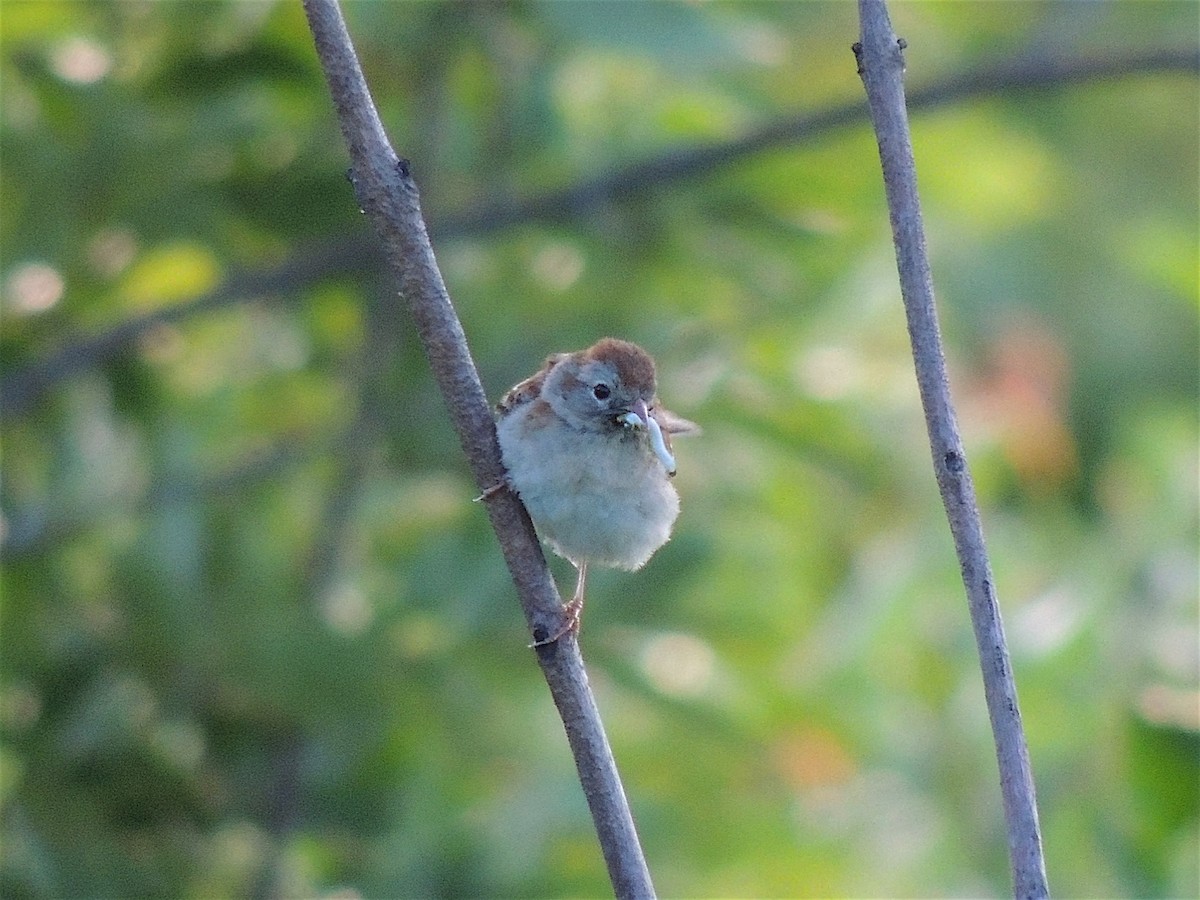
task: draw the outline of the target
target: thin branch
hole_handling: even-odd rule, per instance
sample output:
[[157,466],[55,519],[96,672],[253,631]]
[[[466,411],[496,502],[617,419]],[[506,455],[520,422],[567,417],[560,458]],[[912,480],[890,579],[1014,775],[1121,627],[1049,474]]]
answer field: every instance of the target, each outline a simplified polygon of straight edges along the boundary
[[271,268],[235,272],[211,291],[190,300],[131,318],[100,334],[69,342],[45,358],[18,368],[5,377],[0,388],[0,410],[6,416],[21,416],[55,383],[101,364],[153,329],[261,297],[292,293],[320,279],[361,270],[372,258],[372,248],[363,240],[339,239],[301,248],[291,257]]
[[1048,892],[1032,774],[1003,627],[974,490],[950,395],[935,305],[932,278],[926,248],[903,85],[904,43],[893,34],[885,0],[859,0],[861,39],[855,48],[877,138],[918,385],[924,410],[937,481],[956,547],[981,663],[985,696],[994,736],[1008,835],[1014,891],[1017,898],[1045,898]]
[[[397,279],[474,476],[481,490],[499,482],[504,475],[491,412],[472,360],[460,322],[448,296],[430,244],[407,161],[398,158],[388,142],[364,80],[336,0],[305,0],[304,7],[352,161],[356,196],[382,242],[389,266]],[[617,897],[652,897],[653,889],[631,815],[574,637],[565,637],[539,650],[537,657],[563,722]],[[530,520],[514,494],[499,490],[486,505],[535,641],[555,632],[563,621],[561,603]]]
[[[650,159],[623,165],[572,185],[523,200],[505,198],[474,205],[469,213],[430,222],[435,237],[477,236],[518,224],[574,219],[604,203],[641,196],[648,191],[706,175],[756,155],[786,146],[790,147],[860,123],[870,118],[866,102],[852,101],[813,112],[780,118],[727,141],[674,148]],[[1151,51],[1123,56],[1064,58],[1039,56],[997,64],[951,76],[913,92],[908,102],[910,110],[931,109],[969,98],[1045,88],[1128,75],[1161,72],[1200,72],[1200,54],[1193,48]]]
[[[860,100],[809,113],[783,117],[728,141],[672,148],[650,159],[618,166],[591,178],[523,199],[502,198],[471,204],[469,210],[431,221],[429,230],[436,238],[485,236],[515,225],[575,220],[602,205],[705,176],[763,152],[804,143],[867,120],[868,106]],[[376,246],[370,238],[348,237],[326,248],[309,248],[276,269],[234,275],[213,292],[187,303],[127,321],[100,335],[67,344],[46,358],[12,371],[0,385],[0,402],[6,415],[22,415],[53,383],[103,362],[157,323],[179,320],[236,302],[254,299],[264,293],[303,283],[300,276],[313,281],[374,262]],[[946,77],[912,92],[907,99],[910,112],[941,107],[967,99],[1054,88],[1091,81],[1158,73],[1200,73],[1200,55],[1195,48],[1167,48],[1126,54],[1070,58],[1041,56],[1011,60]]]

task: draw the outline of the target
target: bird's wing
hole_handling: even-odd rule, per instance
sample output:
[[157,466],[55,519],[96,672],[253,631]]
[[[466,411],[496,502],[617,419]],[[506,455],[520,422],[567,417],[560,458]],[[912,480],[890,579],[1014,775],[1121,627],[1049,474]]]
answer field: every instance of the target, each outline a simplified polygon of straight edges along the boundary
[[540,397],[542,386],[550,370],[562,359],[570,354],[558,353],[549,356],[537,372],[510,388],[496,406],[502,417],[515,409]]

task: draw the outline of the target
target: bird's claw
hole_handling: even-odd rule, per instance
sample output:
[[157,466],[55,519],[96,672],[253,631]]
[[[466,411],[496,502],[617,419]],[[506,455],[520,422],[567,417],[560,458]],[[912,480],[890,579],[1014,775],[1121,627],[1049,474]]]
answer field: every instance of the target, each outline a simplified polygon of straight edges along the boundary
[[578,636],[581,626],[581,615],[583,607],[583,601],[580,597],[572,600],[563,606],[563,613],[566,618],[566,623],[559,628],[556,632],[548,637],[535,641],[528,646],[533,649],[553,644],[569,633]]

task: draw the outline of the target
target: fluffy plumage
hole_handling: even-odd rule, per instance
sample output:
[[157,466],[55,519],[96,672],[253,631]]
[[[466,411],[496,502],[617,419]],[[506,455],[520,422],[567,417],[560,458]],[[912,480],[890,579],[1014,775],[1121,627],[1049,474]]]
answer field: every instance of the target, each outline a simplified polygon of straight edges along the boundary
[[587,567],[593,564],[629,570],[640,569],[669,538],[679,510],[679,498],[670,481],[675,465],[670,450],[670,435],[698,431],[695,425],[662,408],[657,401],[655,369],[652,358],[635,344],[607,337],[582,352],[552,354],[537,373],[510,389],[499,404],[498,435],[510,486],[520,496],[543,539],[555,552],[571,561],[580,572],[575,595],[567,611],[577,629]]

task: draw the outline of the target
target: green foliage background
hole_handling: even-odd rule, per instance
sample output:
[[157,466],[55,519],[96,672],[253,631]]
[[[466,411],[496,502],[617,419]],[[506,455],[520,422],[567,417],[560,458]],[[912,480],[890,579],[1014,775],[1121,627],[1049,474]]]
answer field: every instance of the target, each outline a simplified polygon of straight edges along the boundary
[[[5,896],[597,896],[609,889],[565,741],[531,654],[513,591],[407,317],[377,263],[344,173],[348,162],[298,3],[3,3],[2,46],[3,511],[0,892]],[[862,98],[849,48],[858,31],[851,3],[350,3],[347,19],[394,144],[413,164],[443,270],[493,397],[547,355],[612,333],[641,342],[659,358],[663,399],[706,431],[678,448],[684,510],[675,538],[640,574],[595,573],[582,645],[659,890],[666,896],[1002,896],[1009,879],[996,773],[970,626],[930,467],[910,362],[873,137],[865,121],[693,177],[488,231],[481,212],[679,148],[731,139],[764,123]],[[953,384],[984,513],[1037,779],[1051,887],[1059,897],[1197,896],[1199,704],[1197,671],[1198,93],[1194,71],[1135,75],[954,103],[914,115],[916,155]],[[1196,45],[1195,3],[895,3],[912,88],[995,62]],[[112,353],[87,340],[147,314],[151,324]]]

